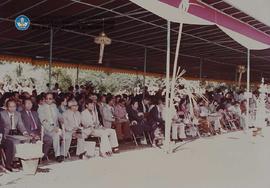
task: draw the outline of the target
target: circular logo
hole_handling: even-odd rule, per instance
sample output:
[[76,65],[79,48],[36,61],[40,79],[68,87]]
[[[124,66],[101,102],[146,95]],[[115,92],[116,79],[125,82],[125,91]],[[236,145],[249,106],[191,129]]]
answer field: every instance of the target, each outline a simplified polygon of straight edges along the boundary
[[30,20],[27,16],[23,15],[18,16],[15,20],[15,25],[18,30],[23,31],[28,29],[30,25]]

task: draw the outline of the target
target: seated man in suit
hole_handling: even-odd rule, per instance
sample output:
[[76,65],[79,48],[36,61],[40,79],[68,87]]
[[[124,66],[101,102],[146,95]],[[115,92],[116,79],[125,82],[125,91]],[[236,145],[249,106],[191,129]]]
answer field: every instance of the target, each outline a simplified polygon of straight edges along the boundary
[[32,111],[33,104],[30,98],[23,100],[23,109],[21,112],[21,114],[22,120],[26,129],[28,133],[32,137],[36,140],[40,140],[42,135],[43,137],[43,150],[44,156],[42,159],[42,160],[46,160],[50,148],[52,144],[52,139],[48,135],[44,135],[42,132],[42,128],[40,120],[37,112],[36,111]]
[[[151,109],[149,113],[148,120],[148,122],[150,126],[150,131],[153,138],[153,142],[155,140],[161,140],[157,137],[162,137],[161,135],[164,133],[165,129],[165,123],[162,117],[162,115],[163,105],[162,100],[159,100],[157,99],[153,101],[154,105]],[[160,134],[155,134],[155,132],[160,132]]]
[[147,97],[143,98],[138,104],[138,111],[144,113],[145,116],[148,112],[149,114],[149,107],[150,99]]
[[107,96],[106,99],[106,103],[107,103],[104,107],[102,112],[103,116],[103,124],[105,128],[110,128],[108,129],[112,128],[112,123],[115,122],[114,111],[114,107],[113,109],[114,103],[114,98],[111,96]]
[[51,93],[47,93],[45,97],[45,103],[39,106],[38,111],[39,117],[42,124],[44,128],[44,134],[52,138],[53,142],[53,146],[56,159],[56,161],[61,162],[63,161],[64,157],[59,155],[64,152],[64,145],[59,143],[62,137],[62,131],[60,128],[59,122],[63,124],[63,119],[61,115],[54,102],[53,94]]
[[1,117],[0,125],[2,128],[3,139],[2,142],[4,149],[6,157],[6,169],[10,171],[12,171],[12,163],[15,156],[15,145],[18,141],[15,140],[10,137],[6,137],[9,135],[17,135],[21,133],[25,136],[29,136],[25,128],[21,118],[21,114],[20,113],[16,111],[16,103],[14,100],[10,99],[6,102],[6,110],[0,112],[0,119]]
[[65,150],[63,154],[66,157],[69,150],[71,144],[72,138],[77,138],[77,148],[76,155],[79,156],[80,159],[82,159],[84,154],[86,153],[84,150],[84,139],[82,138],[81,119],[81,115],[79,111],[78,110],[78,104],[76,100],[71,100],[67,102],[68,108],[63,114],[63,118],[64,122],[63,124],[63,128],[65,132]]
[[100,146],[100,155],[103,157],[111,156],[113,151],[113,153],[118,153],[119,151],[118,146],[118,142],[115,130],[110,128],[105,128],[100,124],[97,111],[95,107],[94,102],[90,99],[85,102],[86,108],[81,114],[82,122],[82,124],[84,128],[82,132],[83,132],[83,138],[86,138],[90,135],[98,137],[100,137],[101,141]]

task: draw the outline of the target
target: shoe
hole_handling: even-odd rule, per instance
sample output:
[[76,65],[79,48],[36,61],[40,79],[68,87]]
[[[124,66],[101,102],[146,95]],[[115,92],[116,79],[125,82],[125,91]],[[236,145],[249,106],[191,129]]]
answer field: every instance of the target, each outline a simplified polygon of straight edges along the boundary
[[109,157],[106,155],[108,154],[105,154],[101,153],[100,156],[100,157],[105,158]]
[[224,129],[220,129],[220,132],[222,133],[226,133],[228,132]]
[[11,166],[6,166],[5,169],[10,172],[13,172],[13,170]]
[[86,153],[86,151],[84,152],[79,155],[79,159],[83,159],[83,158]]
[[62,161],[61,162],[68,158],[69,157],[65,156],[61,155],[60,157]]
[[111,157],[113,154],[112,152],[106,152],[107,157]]
[[113,148],[113,153],[116,153],[114,154],[119,153],[120,153],[119,148],[117,147],[115,148]]
[[56,159],[56,161],[60,163],[63,162],[64,158],[64,156],[57,156]]
[[48,157],[47,156],[43,156],[41,160],[43,162],[48,162]]

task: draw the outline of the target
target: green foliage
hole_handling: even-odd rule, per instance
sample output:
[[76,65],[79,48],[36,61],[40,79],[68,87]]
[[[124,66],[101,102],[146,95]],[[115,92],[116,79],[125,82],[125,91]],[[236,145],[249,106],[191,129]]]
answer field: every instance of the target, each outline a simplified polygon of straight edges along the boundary
[[64,91],[66,91],[67,90],[69,86],[73,85],[72,79],[70,73],[69,75],[65,69],[55,68],[53,68],[52,73],[52,79],[53,83],[59,83],[60,88]]

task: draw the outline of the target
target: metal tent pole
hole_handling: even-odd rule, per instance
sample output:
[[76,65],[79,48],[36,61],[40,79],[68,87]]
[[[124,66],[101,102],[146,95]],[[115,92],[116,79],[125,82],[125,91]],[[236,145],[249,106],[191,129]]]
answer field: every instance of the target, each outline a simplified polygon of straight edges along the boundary
[[144,74],[143,87],[144,85],[143,94],[143,98],[145,98],[145,85],[146,75],[147,61],[147,48],[145,48],[144,59]]
[[203,58],[200,58],[200,83],[202,80],[202,70],[203,62]]
[[[175,88],[177,72],[177,66],[180,48],[182,32],[183,27],[183,23],[180,23],[179,29],[177,42],[175,55],[173,69],[173,73],[172,78],[170,89],[170,93],[165,93],[168,95],[170,94],[170,97],[166,96],[170,99],[168,99],[169,104],[167,105],[168,109],[166,116],[165,133],[166,148],[165,148],[167,153],[171,153],[170,141],[170,137],[171,125],[173,114],[174,104],[175,92]],[[166,86],[166,87],[170,87],[167,84],[170,84],[168,81],[169,79],[168,71],[166,77],[168,77],[167,79]],[[169,66],[168,58],[167,56],[167,66]]]
[[50,90],[52,85],[51,81],[52,82],[51,76],[52,78],[52,69],[51,71],[52,67],[52,59],[53,45],[53,29],[51,26],[50,31],[50,49],[49,64],[49,86]]
[[164,146],[166,151],[168,151],[170,142],[170,133],[169,116],[169,102],[170,84],[170,33],[171,25],[170,21],[167,21],[167,51],[166,68],[166,92],[165,110],[166,114],[165,121],[165,139]]
[[76,85],[78,85],[79,81],[79,65],[77,65],[76,72]]
[[247,122],[246,129],[249,125],[250,121],[250,115],[249,113],[250,107],[249,103],[251,95],[250,92],[250,49],[247,49],[247,108],[246,106],[247,111],[246,116],[247,114]]

